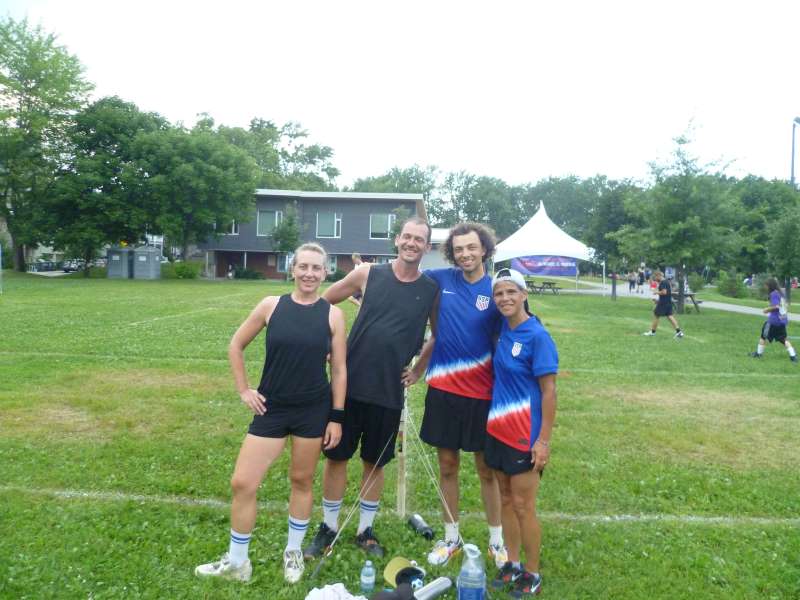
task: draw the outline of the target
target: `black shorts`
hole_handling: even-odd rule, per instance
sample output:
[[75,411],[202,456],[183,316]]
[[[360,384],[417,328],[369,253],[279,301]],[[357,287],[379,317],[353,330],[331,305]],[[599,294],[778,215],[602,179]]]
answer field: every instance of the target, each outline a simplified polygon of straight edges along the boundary
[[317,438],[322,437],[326,429],[331,406],[329,399],[313,405],[268,405],[267,411],[262,415],[255,415],[247,432],[258,437],[277,438],[283,438],[289,435],[306,438]]
[[657,303],[654,309],[654,315],[660,317],[669,316],[673,314],[673,309],[672,304],[665,304]]
[[425,400],[425,408],[420,431],[420,438],[429,445],[439,448],[472,452],[483,452],[487,438],[486,427],[491,401],[466,397],[429,387]]
[[401,410],[388,408],[353,400],[349,398],[346,401],[341,441],[335,448],[323,451],[324,455],[331,460],[349,460],[354,454],[357,447],[361,446],[360,456],[363,461],[382,467],[394,458],[395,444],[401,417]]
[[491,468],[510,476],[521,474],[529,471],[533,469],[532,456],[532,451],[523,452],[504,443],[498,440],[492,436],[488,434],[484,454],[484,462]]
[[785,344],[787,337],[786,324],[775,325],[777,324],[771,324],[767,321],[763,325],[761,333],[761,337],[771,343],[773,341],[777,341],[782,344]]

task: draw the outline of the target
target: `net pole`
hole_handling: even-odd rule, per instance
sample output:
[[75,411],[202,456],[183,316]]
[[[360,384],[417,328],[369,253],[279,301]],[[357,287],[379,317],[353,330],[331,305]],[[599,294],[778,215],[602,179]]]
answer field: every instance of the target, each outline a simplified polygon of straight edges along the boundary
[[404,401],[397,438],[397,474],[396,497],[396,512],[403,519],[406,514],[406,446],[405,439],[407,419],[408,403],[408,388],[404,388]]

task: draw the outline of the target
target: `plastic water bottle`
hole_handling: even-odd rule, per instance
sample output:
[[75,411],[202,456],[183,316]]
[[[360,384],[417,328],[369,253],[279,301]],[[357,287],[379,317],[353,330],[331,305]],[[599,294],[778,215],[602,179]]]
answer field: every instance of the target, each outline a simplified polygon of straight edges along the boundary
[[362,569],[360,575],[360,591],[365,594],[370,593],[373,591],[375,583],[376,572],[371,561],[367,560]]
[[431,540],[433,539],[434,535],[433,529],[425,522],[421,515],[415,513],[408,519],[408,523],[411,528],[426,539]]
[[484,600],[486,591],[486,576],[481,553],[477,546],[473,544],[464,544],[465,557],[457,579],[457,600]]

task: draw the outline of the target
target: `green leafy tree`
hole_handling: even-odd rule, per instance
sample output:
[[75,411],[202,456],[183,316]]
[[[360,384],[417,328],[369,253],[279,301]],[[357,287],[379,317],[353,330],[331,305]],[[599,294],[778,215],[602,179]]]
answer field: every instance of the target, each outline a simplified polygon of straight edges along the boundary
[[161,232],[181,248],[185,258],[190,244],[205,240],[215,234],[216,224],[247,220],[253,214],[258,171],[255,162],[247,153],[231,144],[221,135],[202,124],[193,129],[173,128],[140,134],[136,137],[134,144],[141,190],[154,232]]
[[45,33],[40,27],[31,28],[26,20],[18,21],[8,18],[0,20],[0,216],[6,223],[13,244],[14,266],[21,271],[25,270],[24,245],[37,245],[45,235],[41,228],[44,203],[53,192],[57,172],[70,154],[68,130],[73,114],[84,104],[86,95],[93,87],[83,78],[83,68],[78,59],[57,43],[54,35]]
[[438,169],[434,166],[425,166],[414,165],[407,168],[394,167],[382,175],[378,176],[359,179],[354,182],[350,191],[359,192],[388,193],[417,193],[422,195],[429,221],[436,224],[442,221],[437,211],[440,204],[437,194],[437,182],[439,175]]
[[768,240],[767,244],[768,256],[774,274],[784,281],[788,278],[800,275],[800,207],[792,207],[786,211],[767,228]]
[[95,258],[96,251],[104,245],[126,241],[134,243],[143,238],[148,226],[148,217],[143,205],[142,188],[134,151],[134,141],[139,134],[167,129],[168,124],[161,116],[142,112],[134,105],[113,96],[97,101],[76,115],[71,137],[75,155],[58,180],[54,193],[48,200],[48,229],[53,234],[50,240],[57,249],[69,249],[70,254],[80,256],[88,263]]
[[619,182],[602,178],[602,182],[597,183],[598,195],[589,219],[582,241],[595,250],[595,255],[598,260],[604,260],[611,269],[616,271],[624,267],[631,268],[620,250],[618,239],[609,235],[617,231],[625,225],[630,224],[635,228],[641,227],[642,223],[636,219],[636,215],[627,213],[625,209],[625,202],[627,197],[635,197],[643,193],[643,190],[633,183],[628,181]]
[[[295,203],[287,203],[284,208],[282,221],[272,229],[272,246],[274,250],[284,253],[291,253],[300,245],[300,227]],[[288,279],[291,272],[287,269],[286,278]]]

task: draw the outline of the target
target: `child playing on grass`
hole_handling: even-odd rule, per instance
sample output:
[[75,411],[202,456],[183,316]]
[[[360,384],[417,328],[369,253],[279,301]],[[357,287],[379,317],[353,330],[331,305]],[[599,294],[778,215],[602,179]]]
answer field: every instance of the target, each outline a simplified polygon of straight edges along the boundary
[[769,292],[769,306],[762,311],[769,316],[763,325],[759,341],[755,352],[749,353],[752,358],[762,358],[766,344],[775,340],[784,345],[792,362],[797,363],[798,359],[794,348],[787,338],[788,308],[783,294],[776,279],[770,277],[766,282]]

